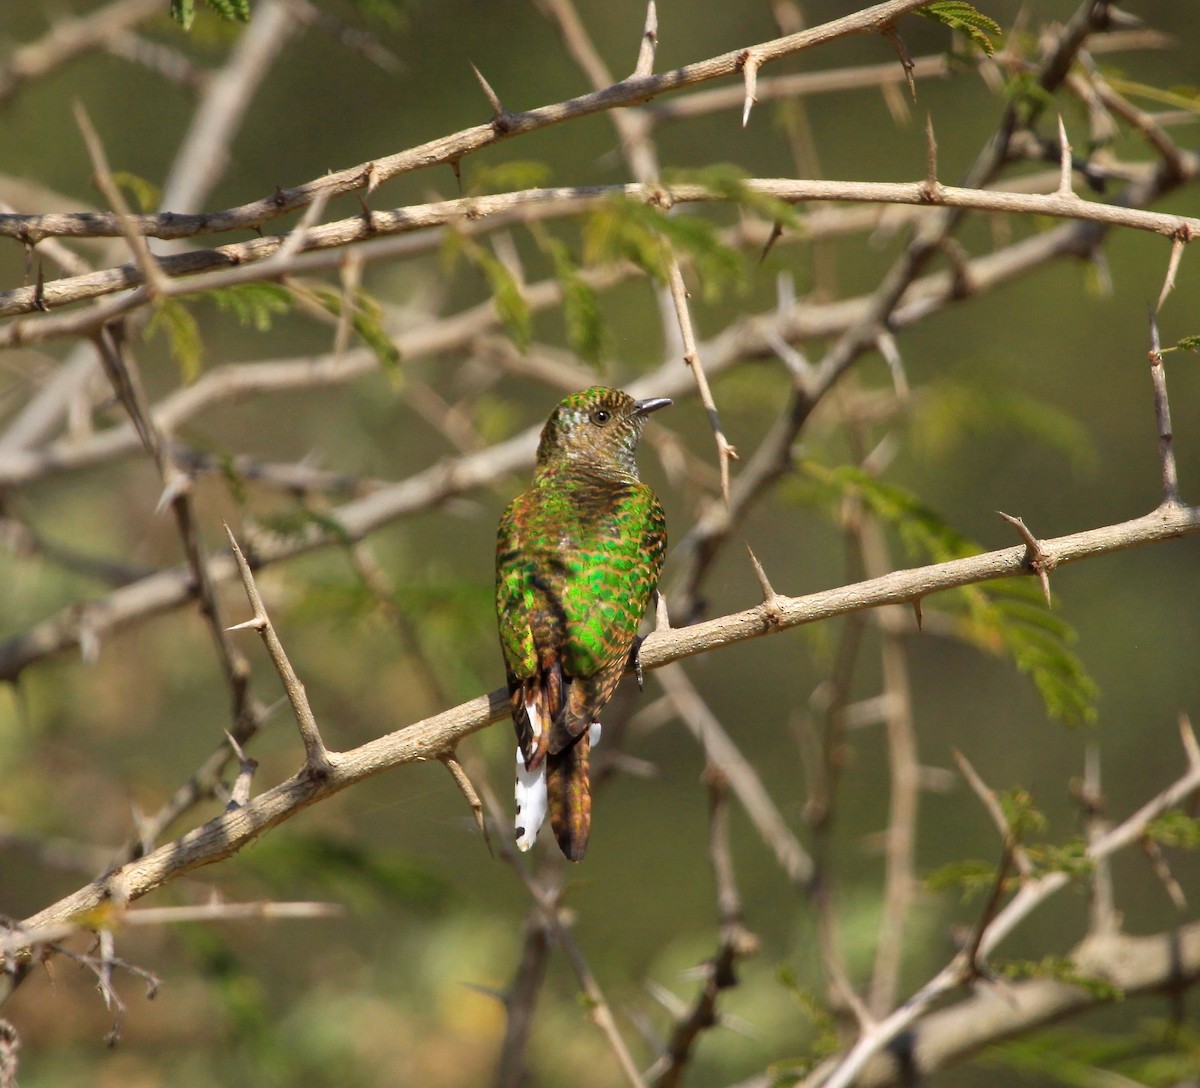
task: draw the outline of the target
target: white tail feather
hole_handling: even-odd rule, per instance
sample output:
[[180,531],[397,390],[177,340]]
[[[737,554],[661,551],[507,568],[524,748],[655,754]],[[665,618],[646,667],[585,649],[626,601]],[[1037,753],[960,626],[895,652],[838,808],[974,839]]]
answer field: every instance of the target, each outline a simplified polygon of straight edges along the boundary
[[515,828],[517,846],[524,852],[533,846],[547,813],[548,801],[544,761],[536,771],[528,771],[525,766],[524,756],[518,746],[516,757],[516,786],[515,790],[516,810]]

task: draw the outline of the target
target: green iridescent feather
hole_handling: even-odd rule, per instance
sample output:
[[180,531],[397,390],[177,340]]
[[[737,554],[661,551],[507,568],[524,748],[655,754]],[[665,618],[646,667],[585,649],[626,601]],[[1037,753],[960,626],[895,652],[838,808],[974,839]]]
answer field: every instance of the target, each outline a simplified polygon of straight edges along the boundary
[[[647,414],[668,402],[660,400],[637,402],[620,391],[596,387],[568,397],[554,410],[543,432],[534,484],[508,506],[498,532],[496,599],[501,645],[505,659],[517,736],[527,769],[534,770],[546,761],[551,821],[563,852],[574,859],[584,855],[591,809],[587,784],[588,730],[612,694],[629,661],[639,625],[657,584],[666,548],[665,515],[651,488],[639,481],[633,454]],[[536,730],[528,708],[543,727]]]

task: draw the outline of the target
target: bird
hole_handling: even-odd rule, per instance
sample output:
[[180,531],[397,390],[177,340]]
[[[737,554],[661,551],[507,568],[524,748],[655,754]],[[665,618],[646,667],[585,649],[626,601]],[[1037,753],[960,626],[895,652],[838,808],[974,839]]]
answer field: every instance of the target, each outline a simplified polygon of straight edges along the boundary
[[588,844],[591,810],[589,767],[590,748],[599,741],[599,716],[631,662],[637,669],[638,628],[657,587],[667,547],[665,512],[653,490],[639,479],[634,453],[648,415],[671,404],[670,398],[635,399],[621,390],[597,386],[569,395],[553,409],[541,433],[532,485],[509,504],[498,525],[496,561],[496,611],[517,742],[515,839],[520,850],[531,849],[547,814],[560,849],[570,861],[583,860]]

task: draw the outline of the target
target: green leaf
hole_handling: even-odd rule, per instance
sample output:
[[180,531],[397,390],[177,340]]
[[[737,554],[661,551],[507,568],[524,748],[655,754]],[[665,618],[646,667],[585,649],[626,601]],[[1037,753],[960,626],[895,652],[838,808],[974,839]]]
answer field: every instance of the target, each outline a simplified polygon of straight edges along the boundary
[[803,221],[793,205],[758,191],[746,185],[747,173],[735,164],[714,164],[703,168],[669,171],[663,175],[668,188],[676,184],[695,184],[710,189],[732,203],[757,213],[764,218],[794,230],[803,230]]
[[518,349],[524,350],[532,342],[533,328],[532,312],[516,278],[506,265],[483,247],[471,245],[467,251],[469,257],[484,274],[488,280],[492,292],[494,306],[510,337]]
[[[1076,636],[1071,626],[1039,605],[1040,589],[1029,580],[1005,579],[956,589],[949,598],[960,609],[959,634],[985,651],[1009,655],[1019,670],[1031,676],[1048,714],[1069,724],[1083,724],[1094,720],[1097,688],[1069,647]],[[937,564],[979,553],[984,549],[962,535],[908,491],[886,483],[849,465],[831,469],[812,462],[802,463],[803,474],[816,486],[817,497],[837,503],[850,496],[858,499],[879,518],[896,529],[908,552]]]
[[209,6],[223,19],[227,21],[248,22],[250,18],[250,9],[249,0],[208,0]]
[[112,179],[117,185],[130,193],[134,198],[140,209],[144,212],[152,212],[160,206],[162,192],[160,188],[151,182],[131,172],[125,171],[117,171],[112,173]]
[[[352,296],[353,308],[351,327],[365,345],[374,352],[382,368],[396,382],[400,377],[399,365],[401,360],[400,352],[382,324],[382,310],[377,300],[360,287]],[[340,318],[343,306],[343,293],[323,285],[307,285],[303,287],[293,284],[290,290],[299,297],[306,297],[331,314]]]
[[148,339],[160,330],[166,337],[170,354],[178,367],[183,381],[189,384],[197,379],[202,369],[202,340],[197,322],[185,305],[177,299],[163,298],[155,304],[153,316],[147,325],[145,334]]
[[1177,350],[1195,352],[1200,351],[1200,335],[1194,335],[1185,337],[1176,342],[1173,346],[1163,349],[1163,353]]
[[584,253],[586,262],[626,260],[638,266],[659,283],[666,283],[671,253],[690,258],[703,284],[706,297],[714,298],[724,284],[740,284],[744,278],[745,268],[741,254],[720,242],[715,226],[700,215],[690,214],[669,215],[659,208],[622,196],[612,196],[589,215],[584,230]]
[[342,523],[330,515],[298,505],[282,510],[256,515],[255,522],[260,529],[285,539],[296,540],[304,538],[314,531],[342,544],[350,544],[352,540]]
[[356,841],[319,833],[270,838],[248,856],[247,864],[269,882],[281,894],[292,894],[298,880],[321,894],[363,909],[398,906],[430,914],[445,906],[452,893],[445,879],[420,860],[391,850],[369,848]]
[[1035,978],[1047,979],[1080,987],[1100,1001],[1115,1001],[1124,999],[1124,992],[1107,980],[1081,972],[1073,961],[1066,957],[1048,955],[1037,961],[1013,961],[996,966],[999,974],[1014,980]]
[[190,30],[194,19],[194,0],[171,0],[170,7],[171,16],[185,31]]
[[480,194],[539,188],[546,186],[551,176],[550,166],[542,162],[529,160],[515,160],[491,165],[474,167],[470,172],[467,193]]
[[1087,854],[1087,844],[1081,839],[1073,839],[1063,844],[1038,843],[1027,846],[1026,853],[1039,872],[1062,872],[1073,878],[1087,877],[1095,871],[1095,864]]
[[925,885],[931,891],[938,891],[960,889],[964,902],[974,895],[988,890],[995,884],[997,871],[996,866],[992,863],[976,859],[947,863],[925,877]]
[[561,241],[543,232],[538,243],[552,258],[556,275],[562,290],[563,312],[568,342],[573,351],[591,367],[598,369],[608,344],[608,331],[603,322],[596,294],[582,278],[568,247]]
[[1183,86],[1166,89],[1122,78],[1114,73],[1106,73],[1106,80],[1113,89],[1126,96],[1145,98],[1168,107],[1200,114],[1200,90],[1193,86]]
[[293,301],[291,292],[285,287],[270,283],[247,283],[228,287],[214,288],[196,295],[186,296],[191,299],[207,299],[216,304],[219,309],[236,317],[242,327],[251,327],[260,333],[269,331],[275,316],[290,311]]
[[1153,840],[1163,845],[1188,849],[1200,849],[1200,819],[1188,815],[1178,810],[1174,810],[1165,813],[1150,822],[1146,830],[1147,835]]
[[1078,473],[1091,470],[1097,465],[1097,454],[1087,428],[1074,417],[1043,401],[1001,387],[998,383],[954,380],[939,381],[918,396],[911,418],[909,434],[915,450],[924,459],[962,457],[963,451],[976,448],[981,439],[1002,433],[1019,432],[1064,457]]
[[1047,819],[1035,806],[1031,795],[1026,789],[1015,788],[999,795],[997,799],[1009,830],[1018,842],[1024,842],[1033,834],[1041,833],[1047,826]]
[[1001,27],[994,20],[980,12],[964,0],[940,0],[916,11],[920,15],[944,25],[962,34],[990,57],[994,52],[995,46],[991,38],[1002,34]]
[[780,985],[787,990],[805,1016],[811,1021],[815,1036],[811,1044],[812,1056],[806,1067],[836,1052],[840,1045],[838,1022],[825,1003],[813,992],[800,984],[793,966],[786,962],[777,967],[776,978]]
[[354,5],[365,18],[375,21],[391,30],[398,30],[404,28],[406,15],[406,9],[411,0],[353,0]]

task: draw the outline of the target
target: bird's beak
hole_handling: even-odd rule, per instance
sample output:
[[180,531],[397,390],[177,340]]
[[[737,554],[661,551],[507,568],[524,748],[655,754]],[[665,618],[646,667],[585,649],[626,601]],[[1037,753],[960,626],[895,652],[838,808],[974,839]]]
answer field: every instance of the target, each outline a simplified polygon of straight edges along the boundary
[[659,397],[661,398],[652,398],[635,402],[635,411],[640,415],[647,415],[660,409],[671,405],[672,402],[670,398]]

